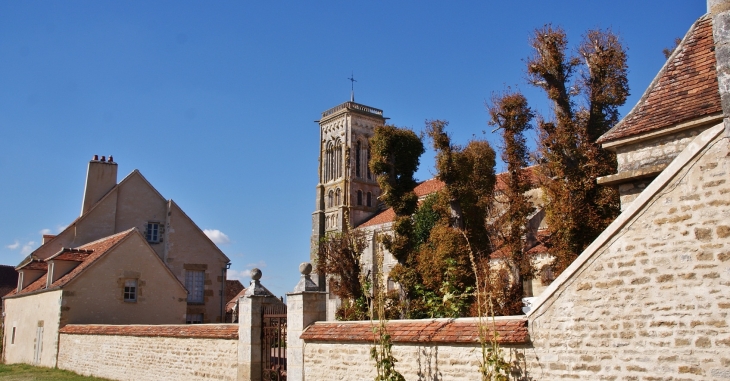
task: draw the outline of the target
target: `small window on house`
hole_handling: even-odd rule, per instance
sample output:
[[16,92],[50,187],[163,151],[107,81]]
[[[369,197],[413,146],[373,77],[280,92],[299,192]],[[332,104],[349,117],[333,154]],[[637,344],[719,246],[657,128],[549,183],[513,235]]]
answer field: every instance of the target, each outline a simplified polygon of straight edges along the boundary
[[362,205],[363,199],[362,195],[363,195],[361,190],[358,190],[357,193],[357,204],[358,206]]
[[388,278],[387,283],[387,290],[388,292],[393,291],[397,289],[396,282],[394,281],[390,278]]
[[186,324],[202,324],[203,322],[203,314],[186,314]]
[[123,297],[125,302],[137,302],[137,279],[130,279],[125,281],[124,286]]
[[16,331],[16,327],[13,327],[12,330],[11,340],[11,344],[14,344],[14,342]]
[[146,236],[146,240],[151,243],[155,243],[160,242],[160,224],[155,222],[149,222],[147,225]]
[[204,288],[205,272],[201,271],[187,270],[186,272],[185,285],[189,293],[187,300],[188,303],[204,303]]
[[366,198],[366,205],[369,207],[373,206],[372,205],[372,196],[371,192],[368,192]]

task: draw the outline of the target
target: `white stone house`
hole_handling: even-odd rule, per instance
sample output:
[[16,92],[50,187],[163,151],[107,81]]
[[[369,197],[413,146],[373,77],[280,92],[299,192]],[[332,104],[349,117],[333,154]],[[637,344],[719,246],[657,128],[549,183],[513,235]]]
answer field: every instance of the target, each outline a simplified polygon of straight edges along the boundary
[[4,319],[5,327],[3,342],[3,361],[7,363],[27,363],[51,367],[56,366],[59,329],[67,324],[141,324],[184,323],[188,291],[164,264],[141,233],[135,227],[125,231],[73,248],[64,248],[45,259],[34,258],[18,267],[19,276],[17,288],[4,297],[5,313]]
[[165,199],[138,170],[134,170],[117,184],[117,163],[111,158],[95,156],[89,163],[80,216],[56,236],[44,236],[42,245],[28,256],[19,267],[31,260],[45,260],[65,248],[74,248],[136,227],[160,259],[188,290],[185,322],[192,323],[222,322],[224,315],[226,269],[229,259],[203,232],[174,201]]

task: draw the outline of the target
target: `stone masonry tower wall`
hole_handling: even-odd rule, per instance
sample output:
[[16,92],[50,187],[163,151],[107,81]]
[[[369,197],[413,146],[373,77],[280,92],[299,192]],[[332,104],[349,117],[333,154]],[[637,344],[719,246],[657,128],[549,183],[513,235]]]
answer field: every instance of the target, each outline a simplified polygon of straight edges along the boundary
[[[375,127],[386,123],[381,110],[350,101],[323,112],[320,124],[318,183],[316,189],[316,202],[315,211],[312,216],[311,255],[312,262],[316,264],[316,248],[320,239],[330,232],[341,232],[345,226],[356,226],[374,215],[378,206],[377,199],[380,194],[380,190],[374,176],[368,169],[369,152],[369,139],[373,136]],[[325,289],[323,276],[318,281],[321,290]]]

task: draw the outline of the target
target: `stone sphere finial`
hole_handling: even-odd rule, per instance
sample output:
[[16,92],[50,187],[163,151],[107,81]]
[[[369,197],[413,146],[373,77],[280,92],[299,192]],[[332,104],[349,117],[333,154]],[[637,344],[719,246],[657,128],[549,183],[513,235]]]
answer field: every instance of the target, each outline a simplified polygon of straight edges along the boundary
[[311,263],[307,262],[302,262],[299,266],[299,270],[302,275],[310,275],[312,271],[312,267]]
[[261,280],[262,274],[261,270],[257,268],[253,268],[251,271],[251,279],[255,281]]

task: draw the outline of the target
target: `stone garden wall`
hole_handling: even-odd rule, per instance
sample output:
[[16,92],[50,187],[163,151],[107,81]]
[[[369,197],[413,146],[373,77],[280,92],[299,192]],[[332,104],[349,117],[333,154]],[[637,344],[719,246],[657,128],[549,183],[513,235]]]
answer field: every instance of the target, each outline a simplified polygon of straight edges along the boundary
[[237,380],[238,347],[238,325],[219,325],[196,325],[150,326],[68,325],[61,329],[58,356],[58,368],[74,371],[83,375],[130,381],[151,380]]

